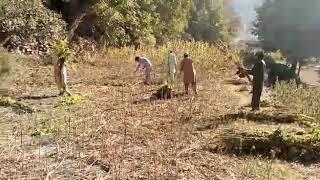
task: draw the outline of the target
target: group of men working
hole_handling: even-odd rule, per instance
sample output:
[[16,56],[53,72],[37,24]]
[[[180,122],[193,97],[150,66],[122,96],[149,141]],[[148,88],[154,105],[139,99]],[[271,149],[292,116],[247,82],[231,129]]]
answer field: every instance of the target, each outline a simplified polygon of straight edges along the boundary
[[[185,88],[185,93],[188,94],[189,86],[191,85],[193,90],[195,94],[197,94],[196,79],[196,73],[193,62],[188,53],[184,53],[184,57],[182,61],[181,60],[180,70],[180,74],[184,73],[183,74],[183,80]],[[167,74],[167,81],[170,88],[174,86],[176,79],[177,71],[177,58],[173,51],[170,51],[167,60],[166,58]],[[150,84],[152,80],[152,65],[151,61],[147,58],[146,57],[142,57],[136,56],[135,60],[138,64],[138,65],[135,72],[137,72],[140,68],[141,66],[145,71],[145,84]]]
[[[241,71],[242,75],[246,76],[251,75],[253,76],[252,85],[252,99],[251,103],[252,111],[260,110],[260,101],[264,85],[265,74],[266,70],[266,65],[264,59],[264,52],[257,52],[255,55],[256,61],[252,69],[246,69],[242,68]],[[188,53],[184,53],[184,58],[181,63],[180,70],[180,74],[183,73],[183,80],[185,88],[185,93],[188,94],[188,90],[190,85],[191,85],[193,89],[195,94],[197,94],[196,79],[196,73],[193,62]],[[170,87],[173,87],[176,78],[177,66],[177,59],[175,54],[170,50],[167,60],[167,72],[168,74],[167,81]],[[136,57],[135,60],[138,64],[135,72],[137,72],[141,66],[145,71],[145,83],[148,84],[152,81],[152,64],[148,58],[142,57]]]
[[[252,85],[252,100],[251,104],[252,108],[252,111],[260,110],[260,99],[262,94],[264,83],[265,73],[266,69],[266,65],[264,61],[264,52],[257,52],[255,58],[256,56],[256,62],[252,69],[247,69],[241,68],[239,72],[243,75],[247,75],[249,74],[253,76]],[[184,53],[184,57],[181,62],[180,69],[180,74],[184,73],[183,74],[183,80],[185,89],[185,93],[188,94],[188,90],[190,85],[191,85],[195,94],[197,94],[197,88],[196,73],[193,62],[188,53]],[[55,66],[54,70],[55,76],[55,80],[57,84],[61,96],[65,93],[68,95],[72,94],[67,90],[66,85],[66,71],[64,65],[65,59],[60,57]],[[170,50],[167,60],[167,71],[168,75],[167,77],[170,88],[174,87],[177,71],[177,58],[175,54]],[[147,58],[143,57],[136,57],[135,60],[138,64],[135,73],[142,67],[145,71],[145,83],[150,84],[152,80],[152,65],[151,61]]]

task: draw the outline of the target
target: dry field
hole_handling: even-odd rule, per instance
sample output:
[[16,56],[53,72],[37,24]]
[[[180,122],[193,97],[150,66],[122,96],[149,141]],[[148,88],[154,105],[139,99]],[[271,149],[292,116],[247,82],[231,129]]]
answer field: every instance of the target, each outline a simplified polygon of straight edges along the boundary
[[[68,63],[70,91],[75,94],[71,97],[57,97],[58,92],[53,81],[52,66],[43,65],[42,60],[5,53],[2,49],[0,58],[10,59],[11,72],[1,79],[1,86],[9,88],[8,95],[0,98],[0,179],[198,179],[254,179],[320,179],[320,167],[319,163],[320,139],[314,132],[319,122],[306,115],[302,117],[288,111],[281,103],[264,100],[264,111],[260,113],[249,113],[250,96],[247,83],[234,77],[234,63],[227,58],[230,54],[237,60],[237,50],[223,50],[203,44],[175,43],[164,47],[152,48],[143,48],[137,52],[127,48],[113,49],[73,60]],[[170,48],[178,52],[179,59],[186,49],[195,60],[199,83],[199,93],[197,97],[192,95],[176,97],[170,100],[148,100],[151,94],[160,87],[164,79],[164,58]],[[153,85],[145,86],[140,83],[142,77],[133,73],[135,66],[134,55],[145,55],[153,61],[155,69]],[[175,89],[177,94],[182,93],[183,88],[180,77]]]

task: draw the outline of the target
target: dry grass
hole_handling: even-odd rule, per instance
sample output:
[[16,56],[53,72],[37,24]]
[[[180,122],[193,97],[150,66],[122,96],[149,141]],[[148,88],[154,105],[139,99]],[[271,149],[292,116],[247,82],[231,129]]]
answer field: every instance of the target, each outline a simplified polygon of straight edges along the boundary
[[[212,145],[219,146],[219,138],[228,124],[201,131],[197,130],[204,123],[221,115],[237,112],[240,107],[238,98],[222,81],[233,68],[233,62],[227,58],[231,54],[237,58],[237,50],[226,51],[201,43],[192,44],[179,42],[156,48],[143,48],[137,52],[129,48],[117,49],[110,49],[97,55],[76,60],[79,63],[69,63],[68,68],[70,72],[70,91],[80,95],[70,98],[54,96],[58,93],[53,82],[52,67],[41,65],[37,60],[25,61],[15,60],[15,78],[7,81],[12,98],[19,97],[22,103],[38,111],[28,114],[18,114],[7,108],[0,108],[0,161],[0,176],[5,178],[18,179],[170,179],[249,179],[248,177],[266,177],[269,173],[260,171],[269,168],[256,168],[255,162],[268,163],[268,159],[252,158],[250,162],[246,158],[232,156],[222,153],[210,152],[207,147]],[[155,67],[154,78],[160,84],[165,81],[164,74],[164,59],[169,49],[176,51],[181,61],[183,51],[188,51],[195,60],[199,78],[199,97],[183,96],[169,100],[151,101],[145,101],[136,104],[132,102],[144,99],[158,89],[160,85],[144,86],[138,82],[142,79],[133,73],[135,67],[134,56],[139,55],[145,55],[151,59]],[[295,169],[292,164],[285,162],[276,162],[276,167],[280,167],[284,170],[271,170],[273,179],[292,178],[305,170],[304,166]],[[176,91],[183,92],[181,84],[177,83]],[[301,176],[308,177],[315,177],[319,174]],[[288,168],[291,174],[285,173]]]
[[313,88],[296,89],[294,85],[286,84],[282,84],[284,85],[279,85],[276,90],[277,100],[284,104],[293,112],[299,113],[313,117],[320,121],[320,89],[319,87]]

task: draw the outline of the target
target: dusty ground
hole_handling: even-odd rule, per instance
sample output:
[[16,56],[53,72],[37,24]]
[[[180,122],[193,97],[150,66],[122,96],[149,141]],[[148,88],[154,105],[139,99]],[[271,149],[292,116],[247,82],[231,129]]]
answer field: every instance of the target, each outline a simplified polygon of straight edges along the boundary
[[[50,66],[42,66],[31,60],[27,62],[17,62],[14,69],[15,77],[10,84],[11,97],[20,99],[19,102],[29,106],[37,111],[31,114],[19,113],[10,108],[0,108],[0,177],[6,179],[183,179],[320,179],[320,165],[316,163],[306,165],[296,162],[292,162],[247,154],[236,156],[224,150],[220,141],[231,129],[246,133],[248,127],[252,129],[267,128],[273,130],[280,126],[291,126],[287,124],[273,124],[245,121],[216,122],[214,118],[224,115],[241,111],[248,111],[247,105],[250,101],[250,97],[247,84],[234,79],[231,75],[207,77],[204,73],[199,70],[199,95],[196,97],[192,95],[184,96],[170,100],[146,101],[147,97],[159,87],[159,83],[149,86],[139,85],[140,79],[133,72],[135,64],[129,62],[123,63],[107,61],[73,64],[70,68],[70,88],[71,92],[80,94],[83,100],[74,102],[69,105],[60,105],[67,100],[62,97],[53,97],[58,93],[52,79],[52,70]],[[157,82],[161,82],[161,71],[156,69],[155,78]],[[175,91],[183,92],[179,82]]]
[[305,82],[310,85],[316,86],[320,86],[320,65],[312,65],[302,69],[301,71],[301,75],[300,75],[303,82]]

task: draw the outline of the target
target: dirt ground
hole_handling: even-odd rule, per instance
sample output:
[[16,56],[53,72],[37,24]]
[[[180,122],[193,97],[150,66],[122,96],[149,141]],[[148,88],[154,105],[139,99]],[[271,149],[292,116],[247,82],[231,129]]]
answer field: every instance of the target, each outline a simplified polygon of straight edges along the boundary
[[[11,97],[32,108],[36,111],[30,114],[18,112],[11,108],[0,108],[0,179],[181,179],[283,179],[320,179],[320,163],[306,164],[278,159],[272,159],[257,155],[236,155],[223,150],[223,144],[218,140],[224,137],[226,133],[233,133],[229,130],[236,127],[241,129],[262,127],[273,130],[280,126],[291,126],[285,125],[243,121],[216,122],[214,118],[241,111],[249,111],[248,105],[250,101],[249,86],[247,82],[240,80],[228,73],[224,75],[209,77],[199,70],[199,95],[182,96],[169,100],[147,101],[148,97],[160,87],[162,78],[161,70],[155,70],[155,84],[148,86],[142,86],[140,77],[133,74],[135,65],[131,62],[121,63],[108,61],[92,63],[80,63],[69,66],[69,83],[71,92],[80,96],[82,100],[67,99],[67,97],[57,97],[57,91],[52,79],[52,67],[39,65],[35,62],[17,62],[14,69],[15,75],[10,84]],[[174,91],[182,93],[182,88],[180,77]]]
[[300,74],[302,81],[310,85],[315,86],[320,86],[320,65],[311,65],[307,67],[306,67],[301,70],[301,74]]

